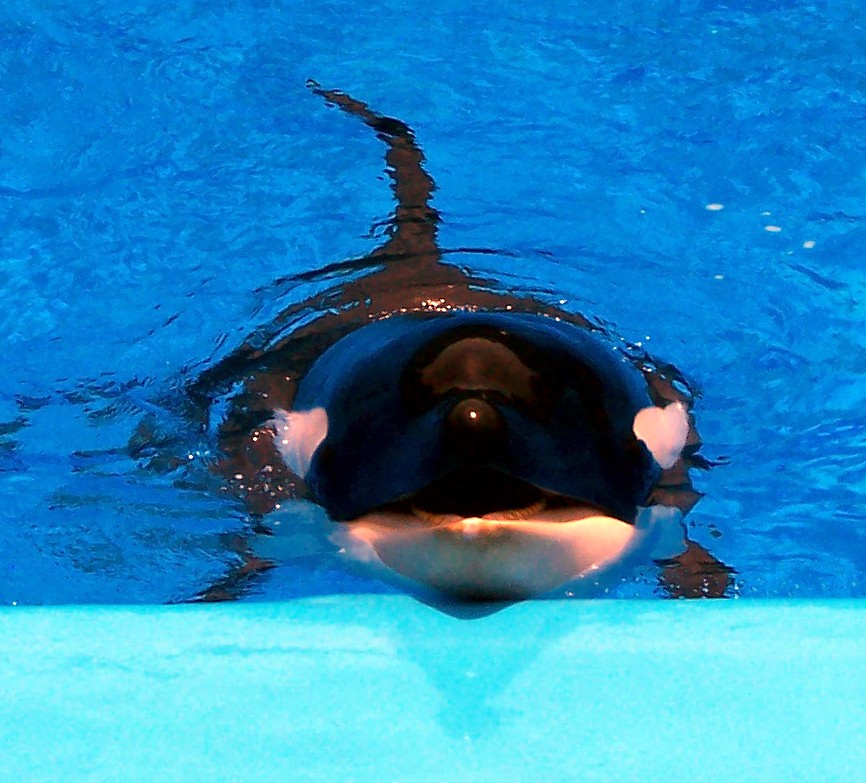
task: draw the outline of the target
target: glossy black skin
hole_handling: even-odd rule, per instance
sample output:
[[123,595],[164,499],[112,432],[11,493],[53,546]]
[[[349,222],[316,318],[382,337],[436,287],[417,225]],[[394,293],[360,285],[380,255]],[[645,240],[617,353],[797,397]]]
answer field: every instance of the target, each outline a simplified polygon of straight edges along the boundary
[[[218,435],[225,488],[243,498],[257,532],[267,532],[267,514],[291,498],[313,498],[339,520],[418,491],[429,480],[448,475],[463,477],[439,494],[477,495],[486,503],[506,490],[530,484],[585,500],[628,522],[639,504],[665,504],[687,514],[701,497],[691,484],[690,469],[709,467],[698,453],[700,439],[692,419],[686,448],[675,465],[661,472],[630,432],[635,411],[649,403],[663,406],[677,400],[690,410],[695,398],[682,374],[636,348],[614,351],[586,318],[530,296],[503,292],[498,285],[444,262],[450,252],[494,252],[483,248],[441,249],[437,243],[438,213],[430,204],[435,187],[411,129],[403,122],[377,114],[350,95],[309,83],[312,92],[372,129],[382,144],[397,208],[383,229],[388,240],[369,255],[275,282],[275,286],[337,282],[311,298],[291,306],[228,355],[202,372],[187,389],[191,400]],[[492,330],[513,335],[513,350],[537,378],[528,387],[514,374],[493,371],[467,385],[465,375],[478,351],[470,350],[427,389],[416,378],[445,346],[467,336],[491,336]],[[331,428],[306,477],[293,474],[277,452],[271,420],[277,410],[308,410],[319,405],[328,408]],[[686,554],[662,565],[660,582],[674,596],[724,596],[732,571],[692,541]],[[242,564],[199,597],[210,601],[240,596],[254,576],[274,564],[256,559],[242,537],[228,544],[242,556]]]
[[450,477],[452,491],[462,477],[478,491],[487,482],[490,496],[495,493],[496,473],[580,501],[625,521],[633,521],[636,507],[644,503],[661,472],[644,445],[633,436],[632,424],[637,411],[652,404],[642,375],[607,342],[587,331],[549,317],[528,314],[463,312],[437,315],[405,315],[376,322],[345,337],[322,356],[299,386],[295,409],[326,408],[329,419],[328,435],[314,456],[306,481],[314,496],[334,520],[349,520],[419,491],[438,480]]

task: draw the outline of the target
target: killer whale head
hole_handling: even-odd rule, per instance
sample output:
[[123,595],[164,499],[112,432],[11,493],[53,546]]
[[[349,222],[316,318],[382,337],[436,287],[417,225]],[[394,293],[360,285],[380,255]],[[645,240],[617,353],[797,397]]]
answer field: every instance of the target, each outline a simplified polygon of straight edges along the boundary
[[292,410],[275,414],[275,443],[288,467],[305,481],[317,502],[342,526],[342,540],[360,559],[375,560],[409,578],[444,591],[472,597],[523,597],[548,590],[620,553],[634,536],[635,521],[672,452],[678,454],[685,440],[685,412],[671,416],[673,426],[653,420],[665,414],[653,406],[641,373],[611,344],[584,329],[545,316],[511,313],[454,312],[449,314],[397,316],[369,324],[343,338],[322,355],[301,382]]

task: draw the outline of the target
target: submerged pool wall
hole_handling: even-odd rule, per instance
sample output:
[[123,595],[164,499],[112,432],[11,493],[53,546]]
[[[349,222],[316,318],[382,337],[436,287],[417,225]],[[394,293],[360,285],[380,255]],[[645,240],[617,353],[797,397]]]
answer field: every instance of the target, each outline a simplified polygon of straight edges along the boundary
[[489,615],[462,620],[402,597],[343,597],[271,604],[167,607],[15,608],[0,610],[0,762],[7,780],[229,781],[242,779],[324,781],[633,781],[645,779],[783,781],[862,781],[866,764],[863,737],[866,730],[866,605],[848,601],[820,602],[535,602],[511,606]]

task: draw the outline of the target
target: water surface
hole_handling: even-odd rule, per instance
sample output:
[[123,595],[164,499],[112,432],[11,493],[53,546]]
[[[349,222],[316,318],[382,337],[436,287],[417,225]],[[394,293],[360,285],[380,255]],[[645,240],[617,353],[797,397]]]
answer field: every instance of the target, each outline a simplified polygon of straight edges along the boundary
[[[0,328],[4,360],[0,381],[0,602],[161,602],[190,596],[231,562],[219,535],[244,530],[247,516],[208,476],[212,444],[183,418],[180,391],[189,379],[308,289],[270,286],[275,279],[369,252],[380,242],[369,229],[392,209],[378,142],[366,128],[322,107],[303,87],[307,78],[348,91],[414,127],[435,179],[443,247],[476,246],[504,251],[462,259],[473,271],[568,305],[678,366],[702,390],[697,410],[706,456],[730,461],[695,480],[706,496],[689,518],[692,536],[737,570],[737,596],[860,596],[866,593],[866,444],[863,403],[866,183],[866,37],[857,4],[717,2],[518,4],[382,2],[369,7],[338,1],[312,5],[261,2],[101,3],[7,3],[0,15]],[[377,588],[312,557],[283,570],[259,596]],[[190,460],[180,469],[153,472],[126,445],[145,417]],[[651,570],[613,591],[622,596],[658,594]]]

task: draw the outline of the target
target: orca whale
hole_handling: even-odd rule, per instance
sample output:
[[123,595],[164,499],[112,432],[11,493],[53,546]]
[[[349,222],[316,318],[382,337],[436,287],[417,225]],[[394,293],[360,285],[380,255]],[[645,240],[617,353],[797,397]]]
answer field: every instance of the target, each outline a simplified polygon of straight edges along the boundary
[[[437,241],[438,212],[430,205],[434,187],[412,129],[402,121],[379,114],[344,92],[324,89],[311,80],[307,86],[327,104],[368,125],[382,142],[397,207],[384,229],[388,240],[371,254],[291,278],[296,282],[339,281],[318,295],[293,306],[201,374],[189,387],[190,396],[205,410],[219,444],[225,486],[244,500],[260,534],[268,534],[267,515],[294,499],[308,499],[322,507],[332,522],[330,539],[343,556],[399,583],[464,600],[517,600],[574,588],[634,562],[657,563],[662,587],[673,596],[723,596],[733,572],[687,536],[682,520],[700,498],[690,482],[689,469],[706,467],[692,411],[695,396],[678,370],[615,342],[584,317],[535,298],[508,293],[450,263]],[[208,601],[235,597],[273,563],[256,556],[248,540],[235,543],[242,565],[200,596]]]

